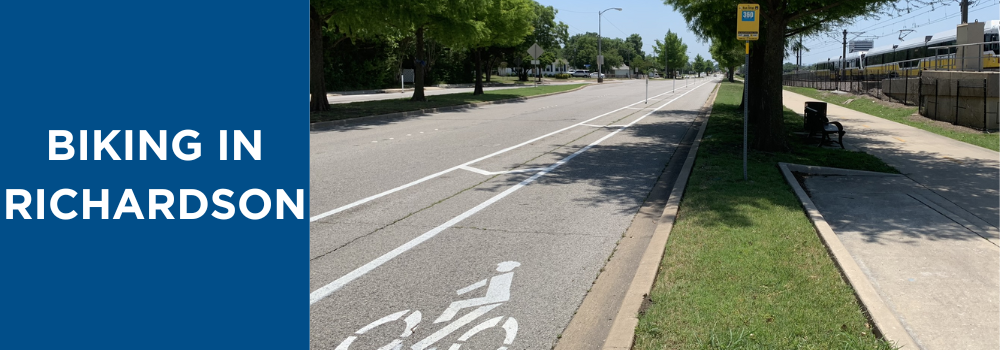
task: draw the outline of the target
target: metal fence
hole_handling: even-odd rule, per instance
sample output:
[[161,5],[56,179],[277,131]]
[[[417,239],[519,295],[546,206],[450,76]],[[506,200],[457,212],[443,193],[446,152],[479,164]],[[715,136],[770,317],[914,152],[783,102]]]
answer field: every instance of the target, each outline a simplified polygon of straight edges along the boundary
[[879,100],[919,107],[920,114],[928,118],[985,131],[997,130],[1000,105],[997,98],[997,87],[990,87],[990,79],[984,78],[956,78],[942,79],[925,76],[924,71],[913,63],[900,62],[900,66],[891,71],[868,70],[875,74],[855,75],[825,70],[815,71],[811,70],[788,73],[783,76],[783,85],[788,86],[813,88],[820,90],[836,90],[857,95],[866,95]]
[[904,69],[895,72],[885,71],[873,71],[873,74],[855,75],[848,73],[843,74],[844,79],[840,79],[841,73],[827,70],[813,71],[801,71],[797,73],[788,73],[783,76],[783,85],[789,86],[815,88],[821,90],[837,90],[857,94],[865,94],[877,99],[895,102],[907,105],[917,105],[919,101],[918,81],[920,77],[920,69]]
[[956,71],[970,71],[974,72],[991,71],[996,71],[1000,65],[1000,56],[997,55],[997,42],[983,42],[977,43],[963,44],[931,47],[927,48],[928,52],[934,51],[934,56],[927,58],[924,69],[933,70]]

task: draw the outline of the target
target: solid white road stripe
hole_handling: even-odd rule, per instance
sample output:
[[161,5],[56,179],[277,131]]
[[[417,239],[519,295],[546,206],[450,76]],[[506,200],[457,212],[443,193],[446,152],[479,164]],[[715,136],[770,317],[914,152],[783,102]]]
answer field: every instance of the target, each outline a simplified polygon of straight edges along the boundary
[[689,91],[665,103],[634,121],[627,126],[622,127],[564,158],[514,186],[423,234],[364,265],[310,293],[310,305],[319,301],[356,279],[373,270],[383,264],[442,232],[514,192],[533,182],[540,177],[545,175],[582,153],[648,116],[683,96],[708,83],[707,82],[693,88]]
[[545,168],[538,168],[522,169],[503,171],[496,172],[492,172],[473,167],[462,165],[464,166],[459,166],[460,169],[469,171],[477,173],[488,176],[503,174],[507,174],[529,172],[542,170]]
[[[310,218],[310,223],[324,218],[384,196],[407,188],[442,175],[460,168],[489,158],[526,145],[536,141],[589,122],[605,116],[614,113],[643,102],[644,101],[640,101],[584,121],[555,131],[535,138],[490,154],[442,171],[437,173],[432,174],[398,187],[389,190],[354,202],[349,204],[317,215]],[[670,92],[666,92],[656,96],[668,94]]]

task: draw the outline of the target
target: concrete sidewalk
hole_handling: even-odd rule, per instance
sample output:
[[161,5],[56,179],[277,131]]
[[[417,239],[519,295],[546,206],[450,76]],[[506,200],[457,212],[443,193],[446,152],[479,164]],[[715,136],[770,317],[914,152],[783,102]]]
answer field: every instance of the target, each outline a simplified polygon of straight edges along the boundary
[[[998,349],[1000,345],[1000,256],[998,228],[1000,200],[1000,154],[915,128],[829,104],[828,113],[830,120],[843,122],[846,132],[845,147],[877,156],[900,171],[903,176],[814,171],[800,178],[818,210],[889,309],[920,349]],[[801,114],[808,97],[784,91],[784,105]]]

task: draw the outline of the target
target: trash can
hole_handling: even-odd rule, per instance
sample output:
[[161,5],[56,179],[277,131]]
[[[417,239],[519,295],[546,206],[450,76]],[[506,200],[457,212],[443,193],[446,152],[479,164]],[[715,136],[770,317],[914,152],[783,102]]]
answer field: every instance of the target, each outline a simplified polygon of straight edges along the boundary
[[805,102],[805,114],[806,118],[815,117],[826,118],[827,114],[827,103],[814,101]]
[[804,125],[805,131],[809,132],[810,136],[814,133],[818,132],[822,132],[824,127],[829,121],[827,117],[827,103],[814,101],[805,102]]

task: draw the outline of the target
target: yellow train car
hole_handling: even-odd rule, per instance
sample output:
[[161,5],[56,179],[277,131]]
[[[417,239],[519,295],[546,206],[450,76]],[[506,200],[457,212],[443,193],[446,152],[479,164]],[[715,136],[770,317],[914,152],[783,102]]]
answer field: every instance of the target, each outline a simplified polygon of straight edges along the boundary
[[[898,44],[877,47],[865,52],[850,53],[845,60],[822,62],[814,65],[817,72],[821,71],[832,80],[874,80],[899,77],[918,77],[921,70],[954,70],[958,68],[955,56],[956,48],[951,46],[956,45],[956,30],[952,29],[929,36],[929,41],[925,36],[905,41]],[[1000,70],[1000,20],[991,20],[984,29],[983,45],[971,46],[971,48],[983,49],[981,67],[985,70]],[[942,49],[931,49],[934,47],[949,47]]]

